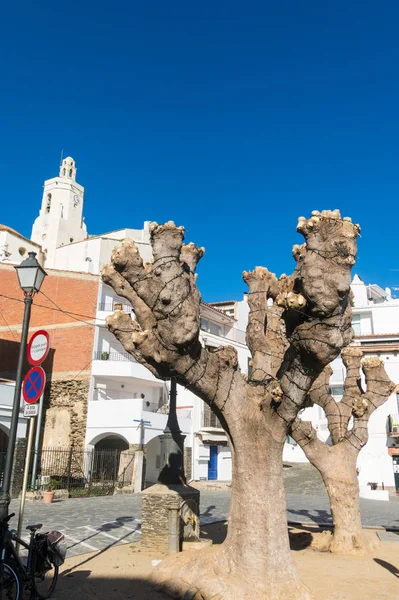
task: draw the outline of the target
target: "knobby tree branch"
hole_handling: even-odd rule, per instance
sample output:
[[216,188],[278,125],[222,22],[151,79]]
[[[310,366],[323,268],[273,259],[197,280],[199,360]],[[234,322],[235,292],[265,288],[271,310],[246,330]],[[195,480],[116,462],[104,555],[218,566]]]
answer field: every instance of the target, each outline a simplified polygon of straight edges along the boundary
[[[382,361],[379,357],[370,357],[364,358],[360,347],[350,346],[343,350],[341,356],[346,369],[346,374],[344,384],[344,393],[341,401],[336,401],[329,393],[329,384],[332,368],[328,365],[314,383],[309,393],[309,405],[315,404],[321,407],[325,412],[332,445],[334,447],[342,443],[351,445],[357,454],[368,441],[368,424],[371,414],[387,400],[396,387],[387,374]],[[309,439],[309,425],[298,417],[291,427],[291,435],[303,449],[310,460],[320,462],[308,446],[305,439]],[[321,446],[330,447],[317,437],[317,445],[319,457],[323,458]],[[361,379],[361,369],[365,379],[366,391],[363,390]],[[312,428],[312,440],[318,433]]]
[[244,272],[243,277],[249,287],[249,319],[246,339],[252,356],[252,374],[247,380],[240,371],[236,350],[232,346],[221,347],[211,353],[200,344],[200,294],[196,285],[195,269],[205,250],[192,244],[183,244],[184,230],[171,222],[161,225],[152,222],[150,230],[153,260],[145,265],[132,239],[126,240],[112,252],[111,264],[102,269],[102,279],[132,304],[135,320],[119,310],[107,319],[107,326],[127,350],[159,379],[173,377],[208,403],[222,420],[227,416],[251,413],[276,428],[282,440],[288,427],[295,422],[299,410],[305,406],[312,385],[326,367],[352,339],[350,295],[350,271],[356,256],[356,240],[360,228],[336,211],[312,212],[310,219],[300,217],[297,229],[305,238],[305,244],[293,248],[296,267],[292,275],[277,277],[264,268],[258,267],[251,272]]

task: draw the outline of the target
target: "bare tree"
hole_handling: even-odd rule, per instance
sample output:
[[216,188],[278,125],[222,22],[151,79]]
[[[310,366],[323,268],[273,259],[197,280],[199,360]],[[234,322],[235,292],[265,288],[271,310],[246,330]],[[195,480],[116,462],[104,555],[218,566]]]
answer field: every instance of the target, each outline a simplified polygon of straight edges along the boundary
[[287,525],[282,459],[283,447],[289,429],[306,400],[313,383],[323,370],[352,339],[350,291],[350,269],[355,262],[358,228],[349,218],[341,219],[339,210],[312,213],[310,220],[300,216],[297,229],[305,238],[305,244],[292,248],[297,267],[292,275],[278,278],[263,267],[242,274],[249,287],[250,314],[247,330],[247,342],[252,355],[252,374],[249,379],[240,371],[236,350],[228,345],[210,353],[200,344],[200,294],[196,285],[195,268],[204,251],[192,244],[183,245],[184,229],[171,223],[150,225],[153,263],[144,265],[137,249],[132,241],[126,240],[112,253],[112,264],[103,268],[102,278],[117,294],[131,301],[136,320],[119,310],[107,319],[107,325],[127,351],[159,378],[173,377],[206,402],[218,417],[229,439],[233,466],[232,493],[226,541],[220,546],[193,554],[172,556],[158,565],[152,576],[154,584],[176,598],[200,600],[273,599],[309,600],[310,594],[300,581],[290,553]]
[[[334,552],[349,553],[368,550],[371,539],[365,537],[361,521],[358,479],[356,469],[357,459],[360,451],[368,441],[368,424],[371,414],[387,400],[396,387],[387,375],[382,361],[377,357],[369,357],[362,360],[363,354],[359,347],[354,346],[343,349],[341,356],[347,371],[344,386],[344,395],[339,403],[329,394],[329,382],[332,371],[331,367],[327,366],[312,386],[309,396],[309,404],[317,404],[325,411],[330,434],[329,445],[319,439],[315,430],[309,422],[303,422],[298,416],[291,426],[291,435],[303,449],[307,458],[319,471],[326,486],[330,502],[334,528],[334,532],[329,549]],[[362,387],[360,371],[361,367],[364,373],[366,392]]]

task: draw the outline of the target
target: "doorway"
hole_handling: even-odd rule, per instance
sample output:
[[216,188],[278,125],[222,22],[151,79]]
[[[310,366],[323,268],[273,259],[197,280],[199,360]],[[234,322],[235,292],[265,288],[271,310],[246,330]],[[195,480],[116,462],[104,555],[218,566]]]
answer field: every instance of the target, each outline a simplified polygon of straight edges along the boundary
[[218,446],[214,445],[210,445],[210,455],[208,465],[208,480],[217,480],[218,478]]

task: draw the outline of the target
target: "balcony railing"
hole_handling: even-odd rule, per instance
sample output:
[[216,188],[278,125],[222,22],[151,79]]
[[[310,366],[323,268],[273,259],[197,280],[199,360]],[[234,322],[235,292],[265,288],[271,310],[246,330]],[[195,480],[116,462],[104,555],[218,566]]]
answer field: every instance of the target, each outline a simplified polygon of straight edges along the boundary
[[245,345],[246,341],[246,332],[235,328],[231,328],[229,332],[225,332],[221,330],[216,332],[217,331],[208,331],[210,330],[201,326],[201,330],[203,337],[207,337],[207,334],[213,335],[227,339],[231,341],[235,341]]
[[122,308],[123,312],[130,314],[132,311],[132,307],[130,304],[126,304],[117,300],[113,302],[103,303],[99,303],[98,305],[98,309],[99,311],[110,312],[114,312],[115,310],[115,305],[118,304],[122,304]]
[[390,436],[393,437],[399,437],[399,415],[397,414],[390,414],[388,418],[388,431]]
[[115,361],[136,362],[132,355],[126,352],[119,352],[110,350],[112,351],[97,351],[93,353],[93,359],[96,360],[111,361]]

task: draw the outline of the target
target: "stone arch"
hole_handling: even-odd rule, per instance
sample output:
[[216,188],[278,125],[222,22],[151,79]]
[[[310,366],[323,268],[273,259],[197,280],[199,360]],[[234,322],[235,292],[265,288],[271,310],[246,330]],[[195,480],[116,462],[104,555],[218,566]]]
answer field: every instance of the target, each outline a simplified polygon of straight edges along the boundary
[[[113,432],[106,432],[96,436],[89,442],[89,446],[91,447],[105,448],[106,440],[111,444],[111,440],[117,440],[121,442],[120,444],[122,447],[122,442],[126,447],[122,449],[126,449],[129,448],[129,442],[125,437],[120,434]],[[112,444],[111,447],[113,447],[118,444]]]
[[122,453],[129,449],[129,443],[124,437],[118,434],[110,433],[105,433],[97,436],[92,440],[91,445],[94,449],[90,454],[90,460],[91,464],[90,469],[92,473],[92,477],[104,481],[111,481],[116,482],[119,478],[121,463],[121,457]]

